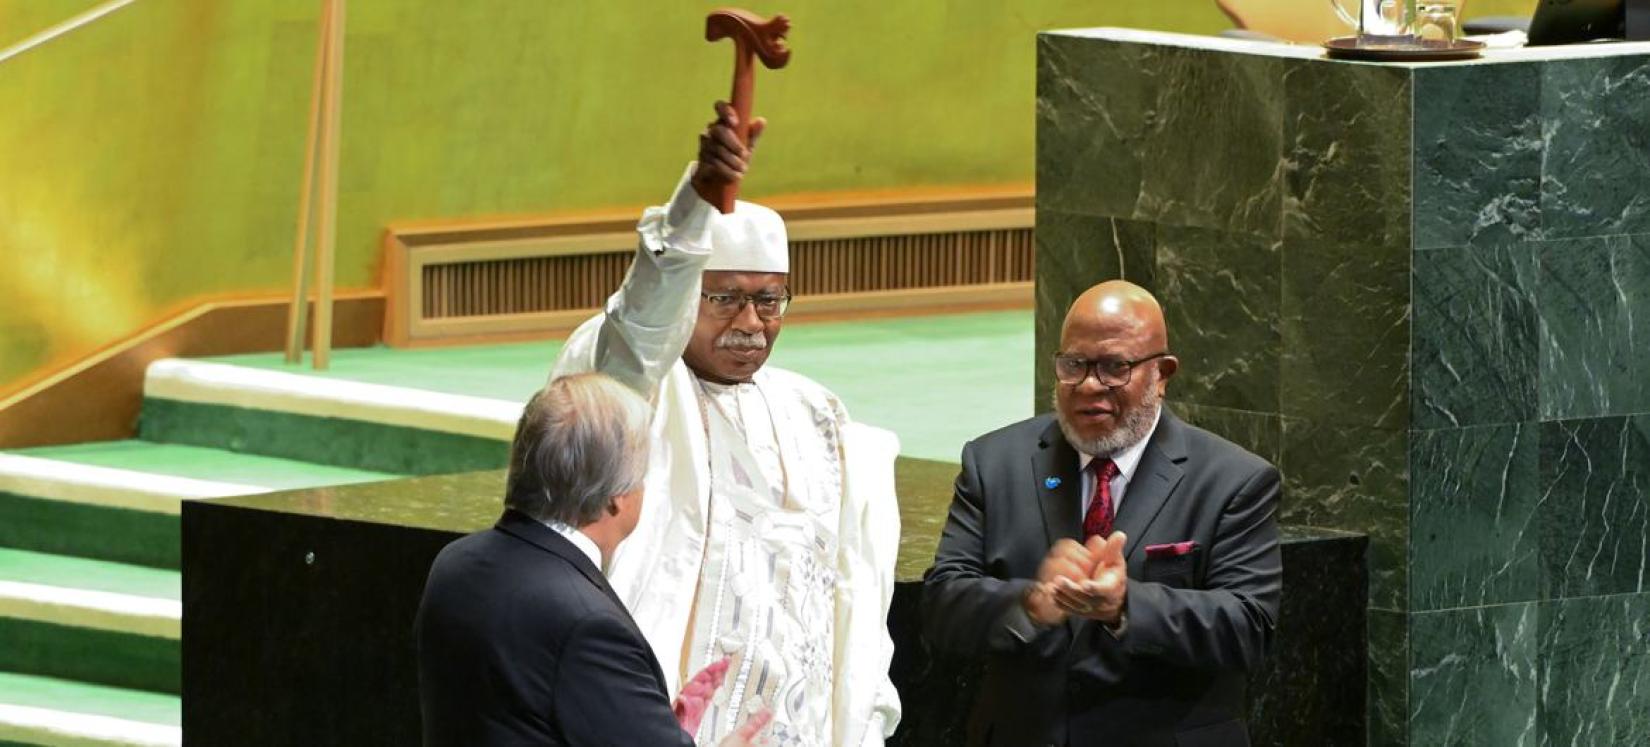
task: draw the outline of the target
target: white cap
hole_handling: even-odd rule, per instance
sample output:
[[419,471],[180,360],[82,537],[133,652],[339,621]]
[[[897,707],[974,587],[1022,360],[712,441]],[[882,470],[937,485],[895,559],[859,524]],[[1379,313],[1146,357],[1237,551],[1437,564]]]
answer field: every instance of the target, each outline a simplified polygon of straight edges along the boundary
[[711,257],[705,269],[748,272],[785,273],[789,271],[787,234],[783,221],[775,210],[756,204],[736,200],[734,212],[727,214],[714,213],[711,223]]

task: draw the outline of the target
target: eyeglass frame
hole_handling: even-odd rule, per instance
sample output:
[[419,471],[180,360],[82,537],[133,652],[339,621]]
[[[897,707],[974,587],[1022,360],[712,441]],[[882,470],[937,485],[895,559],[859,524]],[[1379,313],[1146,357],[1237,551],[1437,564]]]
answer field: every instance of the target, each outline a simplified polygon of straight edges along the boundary
[[[713,293],[701,291],[702,302],[710,302],[711,317],[719,319],[732,319],[738,316],[747,305],[751,306],[759,319],[766,321],[782,319],[788,310],[788,306],[794,297],[788,288],[780,295],[762,293],[752,294],[739,291],[717,292]],[[730,313],[723,314],[717,310],[723,307],[712,299],[716,297],[738,298],[738,303]],[[778,311],[771,315],[764,315],[758,305],[759,299],[765,301],[772,300],[778,303]]]
[[[1058,383],[1068,386],[1080,386],[1092,376],[1101,386],[1111,389],[1127,386],[1132,379],[1132,371],[1140,364],[1163,358],[1172,358],[1174,354],[1165,350],[1138,359],[1130,360],[1108,361],[1104,359],[1089,359],[1081,356],[1059,352],[1054,353],[1052,357],[1055,378]],[[1083,361],[1084,367],[1082,378],[1069,382],[1060,378],[1060,363],[1062,359]],[[1098,367],[1101,363],[1115,363],[1124,366],[1121,380],[1114,383],[1108,383],[1107,379],[1103,378]]]

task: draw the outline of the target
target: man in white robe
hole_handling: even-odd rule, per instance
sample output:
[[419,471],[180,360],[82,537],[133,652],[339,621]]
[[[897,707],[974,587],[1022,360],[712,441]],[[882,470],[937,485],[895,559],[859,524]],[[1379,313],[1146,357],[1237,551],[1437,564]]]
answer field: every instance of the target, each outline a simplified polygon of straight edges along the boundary
[[[734,137],[735,113],[719,101],[717,118],[701,136],[700,152],[667,205],[646,210],[637,226],[641,244],[624,283],[599,314],[572,333],[551,376],[599,369],[645,394],[654,406],[652,456],[641,523],[615,556],[606,573],[651,644],[673,691],[692,673],[726,656],[732,660],[726,681],[701,721],[698,743],[713,743],[763,707],[773,710],[767,738],[775,745],[880,745],[898,724],[900,703],[888,675],[893,647],[886,626],[900,531],[892,468],[899,444],[893,434],[850,421],[837,396],[802,375],[764,365],[789,302],[787,238],[779,215],[762,206],[739,202],[734,212],[723,216],[705,199],[717,185],[742,179],[751,152]],[[756,118],[750,131],[753,144],[765,122]]]

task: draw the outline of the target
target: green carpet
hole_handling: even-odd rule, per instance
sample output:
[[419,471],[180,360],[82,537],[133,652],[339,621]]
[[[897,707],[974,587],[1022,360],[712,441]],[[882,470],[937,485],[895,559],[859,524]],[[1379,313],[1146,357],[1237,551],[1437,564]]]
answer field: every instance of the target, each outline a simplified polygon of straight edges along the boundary
[[[965,440],[1030,415],[1033,335],[1032,313],[1027,310],[794,324],[784,329],[771,359],[774,364],[811,377],[838,393],[855,419],[894,430],[901,437],[904,456],[955,461]],[[403,350],[382,347],[336,350],[329,371],[287,366],[278,353],[229,356],[210,359],[217,362],[353,381],[409,387],[448,393],[523,401],[543,384],[560,345],[559,341],[515,344]]]
[[318,471],[328,469],[327,465],[399,475],[441,474],[504,467],[508,458],[508,444],[498,440],[375,423],[151,398],[144,401],[139,428],[141,438],[160,442],[212,446],[236,452],[248,452],[282,458]]
[[160,599],[181,600],[181,577],[178,572],[96,560],[0,548],[0,581],[15,581],[63,587],[128,594]]
[[240,453],[222,449],[139,440],[123,440],[26,449],[13,452],[17,454],[94,466],[115,468],[178,477],[264,487],[274,490],[303,488],[390,479],[395,474],[337,467],[279,458]]
[[129,563],[175,570],[181,566],[179,516],[175,515],[35,498],[0,491],[0,547]]
[[30,674],[154,692],[181,693],[181,641],[177,640],[28,620],[0,617],[0,671]]
[[0,671],[0,702],[5,704],[86,713],[169,726],[181,726],[181,699],[174,695],[107,687],[53,678]]

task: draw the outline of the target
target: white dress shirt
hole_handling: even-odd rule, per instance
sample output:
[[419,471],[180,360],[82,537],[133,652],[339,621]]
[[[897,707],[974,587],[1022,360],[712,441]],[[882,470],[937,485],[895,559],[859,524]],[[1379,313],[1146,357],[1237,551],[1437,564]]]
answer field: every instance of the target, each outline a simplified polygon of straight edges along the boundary
[[580,530],[555,520],[547,520],[542,522],[548,527],[565,537],[588,557],[594,566],[605,573],[599,547],[594,541]]
[[[1113,517],[1118,514],[1129,484],[1136,471],[1144,451],[1161,419],[1162,408],[1160,404],[1151,427],[1143,438],[1123,450],[1111,458],[1118,468],[1118,473],[1110,480]],[[1096,473],[1087,469],[1096,456],[1079,452],[1082,495],[1080,518],[1086,516],[1095,494],[1095,485]]]

